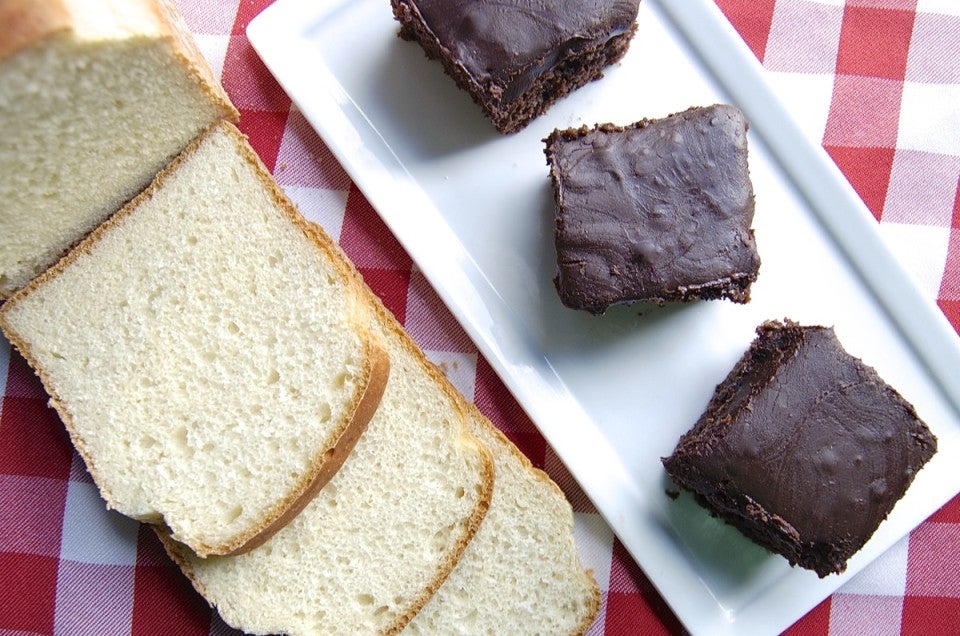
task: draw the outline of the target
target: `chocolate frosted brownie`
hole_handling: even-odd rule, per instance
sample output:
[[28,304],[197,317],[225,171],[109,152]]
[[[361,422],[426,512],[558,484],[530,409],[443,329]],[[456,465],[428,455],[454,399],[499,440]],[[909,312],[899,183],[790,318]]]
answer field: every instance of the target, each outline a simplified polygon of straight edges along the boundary
[[604,69],[624,56],[634,32],[640,0],[555,0],[548,2],[527,0],[391,0],[394,15],[401,25],[400,37],[420,43],[430,59],[438,59],[460,88],[467,91],[501,133],[517,132],[542,113],[558,99],[586,83],[601,77]]
[[820,577],[843,571],[849,558],[865,544],[914,480],[914,476],[936,451],[936,439],[918,418],[915,409],[869,367],[843,350],[832,329],[768,321],[759,327],[757,339],[716,391],[706,411],[691,431],[682,436],[673,454],[663,460],[666,471],[679,485],[694,492],[698,502],[759,544],[786,557],[789,562],[816,571]]
[[626,127],[604,124],[591,128],[557,130],[544,140],[556,201],[555,243],[559,270],[554,282],[563,304],[602,315],[610,305],[635,301],[666,302],[726,298],[739,303],[748,302],[750,285],[756,278],[760,263],[751,226],[754,213],[754,196],[747,163],[747,123],[738,108],[726,105],[692,108],[659,120],[644,120]]

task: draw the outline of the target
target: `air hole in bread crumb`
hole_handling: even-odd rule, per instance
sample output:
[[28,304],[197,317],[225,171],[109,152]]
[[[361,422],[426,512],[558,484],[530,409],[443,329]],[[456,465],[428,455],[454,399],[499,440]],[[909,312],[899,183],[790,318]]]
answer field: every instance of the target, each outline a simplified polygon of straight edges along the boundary
[[186,426],[181,426],[174,430],[173,439],[174,443],[181,449],[189,449],[188,436],[188,432]]
[[192,246],[197,244],[198,242],[198,238],[193,235],[189,235],[186,240],[187,244]]
[[272,369],[267,373],[266,384],[271,385],[276,384],[280,379],[280,375],[278,369]]
[[361,605],[366,606],[371,606],[374,601],[373,596],[368,594],[358,594],[356,598],[357,602]]
[[380,606],[373,612],[374,616],[379,616],[387,612],[390,609],[386,606]]
[[240,518],[243,513],[243,506],[237,505],[225,512],[223,519],[224,523],[228,524],[233,522]]
[[465,495],[465,489],[462,487],[460,487],[455,490],[455,495],[457,499],[462,499]]
[[230,321],[227,326],[227,330],[232,334],[236,334],[240,332],[240,328],[235,322],[231,321]]
[[325,403],[318,407],[318,411],[317,415],[319,420],[324,423],[328,422],[330,420],[332,412],[330,406]]

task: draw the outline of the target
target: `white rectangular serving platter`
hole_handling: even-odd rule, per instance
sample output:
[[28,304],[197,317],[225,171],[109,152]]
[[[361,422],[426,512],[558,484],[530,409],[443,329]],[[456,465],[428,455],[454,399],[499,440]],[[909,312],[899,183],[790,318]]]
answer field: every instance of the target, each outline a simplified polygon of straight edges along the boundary
[[[934,304],[921,295],[882,243],[874,221],[826,154],[805,138],[765,84],[758,63],[710,0],[643,0],[638,18],[639,30],[625,59],[599,81],[581,88],[517,135],[498,136],[469,99],[417,46],[399,39],[388,0],[279,0],[250,23],[247,33],[257,52],[402,244],[688,630],[696,634],[774,634],[785,629],[959,492],[960,447],[960,342]],[[846,574],[822,579],[758,548],[696,506],[688,495],[672,501],[660,461],[699,417],[712,392],[747,347],[761,321],[786,317],[807,324],[831,324],[848,351],[872,365],[914,405],[939,439],[939,451],[867,546],[851,560]],[[750,163],[757,203],[754,228],[763,264],[748,305],[717,301],[659,308],[654,306],[617,307],[600,318],[562,307],[554,290],[553,199],[541,141],[552,129],[604,122],[625,123],[718,102],[737,103],[751,120]]]

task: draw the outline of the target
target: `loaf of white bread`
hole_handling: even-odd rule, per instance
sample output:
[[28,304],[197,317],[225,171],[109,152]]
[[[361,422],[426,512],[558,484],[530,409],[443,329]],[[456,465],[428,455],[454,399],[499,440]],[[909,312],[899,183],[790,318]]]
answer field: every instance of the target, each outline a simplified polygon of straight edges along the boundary
[[90,235],[56,265],[11,297],[0,310],[0,325],[38,374],[108,505],[133,518],[170,527],[174,537],[201,555],[234,553],[255,546],[292,518],[337,471],[374,413],[385,386],[389,361],[377,337],[368,330],[367,306],[358,300],[357,276],[334,242],[298,214],[236,128],[224,121],[184,151],[144,192]]
[[0,301],[48,268],[70,247],[150,183],[156,173],[212,123],[223,118],[235,121],[238,115],[173,8],[164,0],[0,0],[0,211]]

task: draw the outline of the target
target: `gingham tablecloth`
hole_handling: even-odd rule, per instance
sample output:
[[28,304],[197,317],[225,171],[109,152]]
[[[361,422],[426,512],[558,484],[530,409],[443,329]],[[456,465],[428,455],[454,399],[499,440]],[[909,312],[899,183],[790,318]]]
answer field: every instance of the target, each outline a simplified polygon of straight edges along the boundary
[[[716,0],[768,71],[769,78],[815,143],[823,143],[878,220],[884,237],[929,298],[937,302],[956,329],[960,330],[960,0]],[[682,633],[678,621],[599,516],[373,210],[261,64],[244,36],[247,24],[270,0],[177,0],[187,23],[242,114],[240,127],[303,213],[325,225],[429,356],[446,369],[458,387],[564,488],[575,510],[583,562],[595,572],[603,594],[603,606],[591,635]],[[0,634],[122,634],[149,635],[232,634],[168,561],[151,532],[114,513],[108,513],[39,384],[21,358],[0,342],[0,387],[5,387],[0,415]],[[960,634],[960,496],[941,509],[849,583],[789,629],[789,634]]]

